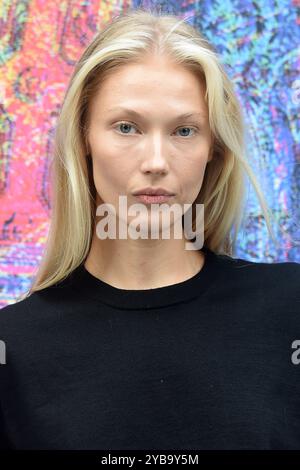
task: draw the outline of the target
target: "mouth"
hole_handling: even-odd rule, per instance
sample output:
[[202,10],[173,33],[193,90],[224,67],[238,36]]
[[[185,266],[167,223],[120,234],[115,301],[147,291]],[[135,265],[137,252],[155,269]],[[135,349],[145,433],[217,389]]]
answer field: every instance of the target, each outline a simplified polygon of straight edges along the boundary
[[153,195],[147,194],[139,194],[134,196],[140,201],[146,204],[157,203],[161,203],[168,202],[172,197],[173,199],[174,195],[162,194],[157,194]]

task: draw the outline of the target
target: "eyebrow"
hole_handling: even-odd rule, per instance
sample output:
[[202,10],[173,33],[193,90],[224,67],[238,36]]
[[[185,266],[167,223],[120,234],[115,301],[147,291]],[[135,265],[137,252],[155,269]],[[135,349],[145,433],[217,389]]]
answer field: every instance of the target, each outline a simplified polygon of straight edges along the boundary
[[[108,109],[108,112],[118,111],[122,111],[127,113],[135,117],[140,118],[144,118],[141,114],[136,111],[132,109],[120,106],[119,106],[112,108]],[[179,115],[172,120],[176,121],[182,119],[186,119],[190,117],[200,117],[204,119],[206,119],[206,117],[203,113],[199,112],[191,112],[187,113],[184,113]]]

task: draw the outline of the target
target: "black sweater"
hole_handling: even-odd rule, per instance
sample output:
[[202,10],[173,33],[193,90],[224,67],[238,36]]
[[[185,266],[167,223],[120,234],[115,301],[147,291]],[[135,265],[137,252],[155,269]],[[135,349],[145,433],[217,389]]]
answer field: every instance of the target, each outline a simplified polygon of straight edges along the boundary
[[83,263],[64,280],[14,304],[4,307],[0,312],[0,340],[4,341],[6,353],[0,365],[0,448],[27,449],[154,449],[300,449],[300,325],[300,264],[292,262],[270,264],[217,255],[205,248],[206,260],[200,272],[184,282],[148,290],[122,290],[101,281],[86,270]]

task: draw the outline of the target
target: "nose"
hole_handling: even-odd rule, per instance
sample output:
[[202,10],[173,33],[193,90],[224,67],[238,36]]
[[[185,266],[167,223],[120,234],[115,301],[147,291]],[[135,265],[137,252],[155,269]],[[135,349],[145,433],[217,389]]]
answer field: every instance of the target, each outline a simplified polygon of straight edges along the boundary
[[153,138],[150,145],[144,150],[145,154],[142,159],[141,170],[146,173],[167,173],[169,170],[169,165],[167,159],[167,155],[163,145],[162,138],[156,135]]

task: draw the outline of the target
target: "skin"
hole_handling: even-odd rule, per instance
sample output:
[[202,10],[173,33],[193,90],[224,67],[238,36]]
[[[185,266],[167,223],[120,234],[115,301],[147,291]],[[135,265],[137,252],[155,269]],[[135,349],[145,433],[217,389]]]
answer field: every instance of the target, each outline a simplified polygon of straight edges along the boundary
[[[93,176],[97,194],[97,206],[103,202],[113,204],[118,216],[119,195],[127,195],[127,207],[139,202],[131,192],[149,186],[166,188],[176,194],[168,203],[190,204],[194,202],[201,188],[206,166],[211,159],[211,133],[208,120],[208,109],[204,98],[205,87],[195,74],[163,57],[151,56],[144,59],[141,63],[122,66],[104,81],[96,96],[90,105],[90,124],[88,134],[88,142],[93,164]],[[170,230],[171,238],[167,239],[132,239],[99,239],[95,231],[90,251],[85,262],[85,268],[94,276],[115,287],[123,289],[150,289],[179,283],[190,278],[202,269],[206,256],[199,250],[186,250],[184,233],[180,239],[175,239]],[[118,106],[123,106],[135,110],[141,114],[143,118],[138,118],[123,111],[110,112],[109,109]],[[200,113],[202,114],[175,121],[176,116],[186,112]]]

